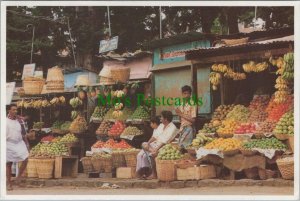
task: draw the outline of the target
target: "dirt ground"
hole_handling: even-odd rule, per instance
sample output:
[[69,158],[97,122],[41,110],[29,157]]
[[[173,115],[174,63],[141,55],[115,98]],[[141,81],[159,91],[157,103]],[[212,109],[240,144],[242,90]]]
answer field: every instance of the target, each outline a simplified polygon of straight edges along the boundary
[[135,188],[129,189],[103,189],[99,188],[71,187],[61,187],[31,188],[16,188],[12,191],[7,192],[8,195],[185,195],[183,194],[190,195],[293,195],[294,191],[293,187],[281,187],[259,186],[235,186],[231,187],[209,187],[193,188],[171,189],[162,188],[154,189],[139,189]]

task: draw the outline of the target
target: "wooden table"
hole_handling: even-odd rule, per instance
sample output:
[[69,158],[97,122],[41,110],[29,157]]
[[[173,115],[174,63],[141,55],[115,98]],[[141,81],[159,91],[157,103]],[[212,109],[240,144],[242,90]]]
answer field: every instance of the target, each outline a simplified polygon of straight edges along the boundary
[[55,158],[55,163],[54,178],[56,178],[71,177],[76,178],[78,174],[78,156],[58,156],[56,157]]

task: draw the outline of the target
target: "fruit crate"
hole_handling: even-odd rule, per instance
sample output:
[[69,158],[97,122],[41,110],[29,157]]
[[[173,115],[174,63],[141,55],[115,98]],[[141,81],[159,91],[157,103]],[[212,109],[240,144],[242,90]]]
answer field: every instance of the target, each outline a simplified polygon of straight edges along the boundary
[[69,177],[76,178],[78,174],[78,157],[76,156],[57,156],[56,158],[55,156],[55,161],[54,168],[55,166],[54,173],[54,178],[58,178]]

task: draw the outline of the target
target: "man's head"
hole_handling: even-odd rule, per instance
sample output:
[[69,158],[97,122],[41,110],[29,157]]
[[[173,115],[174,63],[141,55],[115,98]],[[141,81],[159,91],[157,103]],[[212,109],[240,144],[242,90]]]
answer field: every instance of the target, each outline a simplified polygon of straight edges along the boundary
[[161,114],[161,122],[166,125],[167,124],[171,122],[173,118],[173,115],[171,111],[162,111]]
[[158,127],[160,123],[160,119],[157,117],[153,117],[152,119],[151,117],[150,124],[151,128],[155,129],[156,128]]
[[182,93],[182,97],[185,98],[190,98],[192,93],[192,88],[190,86],[186,85],[181,88]]
[[10,116],[15,117],[17,115],[18,109],[17,111],[17,106],[14,104],[12,104],[8,106],[8,112]]

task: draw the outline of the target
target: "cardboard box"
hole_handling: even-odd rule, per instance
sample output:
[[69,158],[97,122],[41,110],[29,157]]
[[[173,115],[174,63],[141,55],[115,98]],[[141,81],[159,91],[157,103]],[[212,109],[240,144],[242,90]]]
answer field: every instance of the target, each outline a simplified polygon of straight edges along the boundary
[[135,178],[135,176],[136,168],[134,167],[119,167],[118,169],[117,167],[116,176],[117,178],[128,179]]
[[198,167],[196,167],[196,179],[199,180],[204,179],[208,179],[215,178],[216,176],[216,170],[214,166],[212,165],[201,165]]

